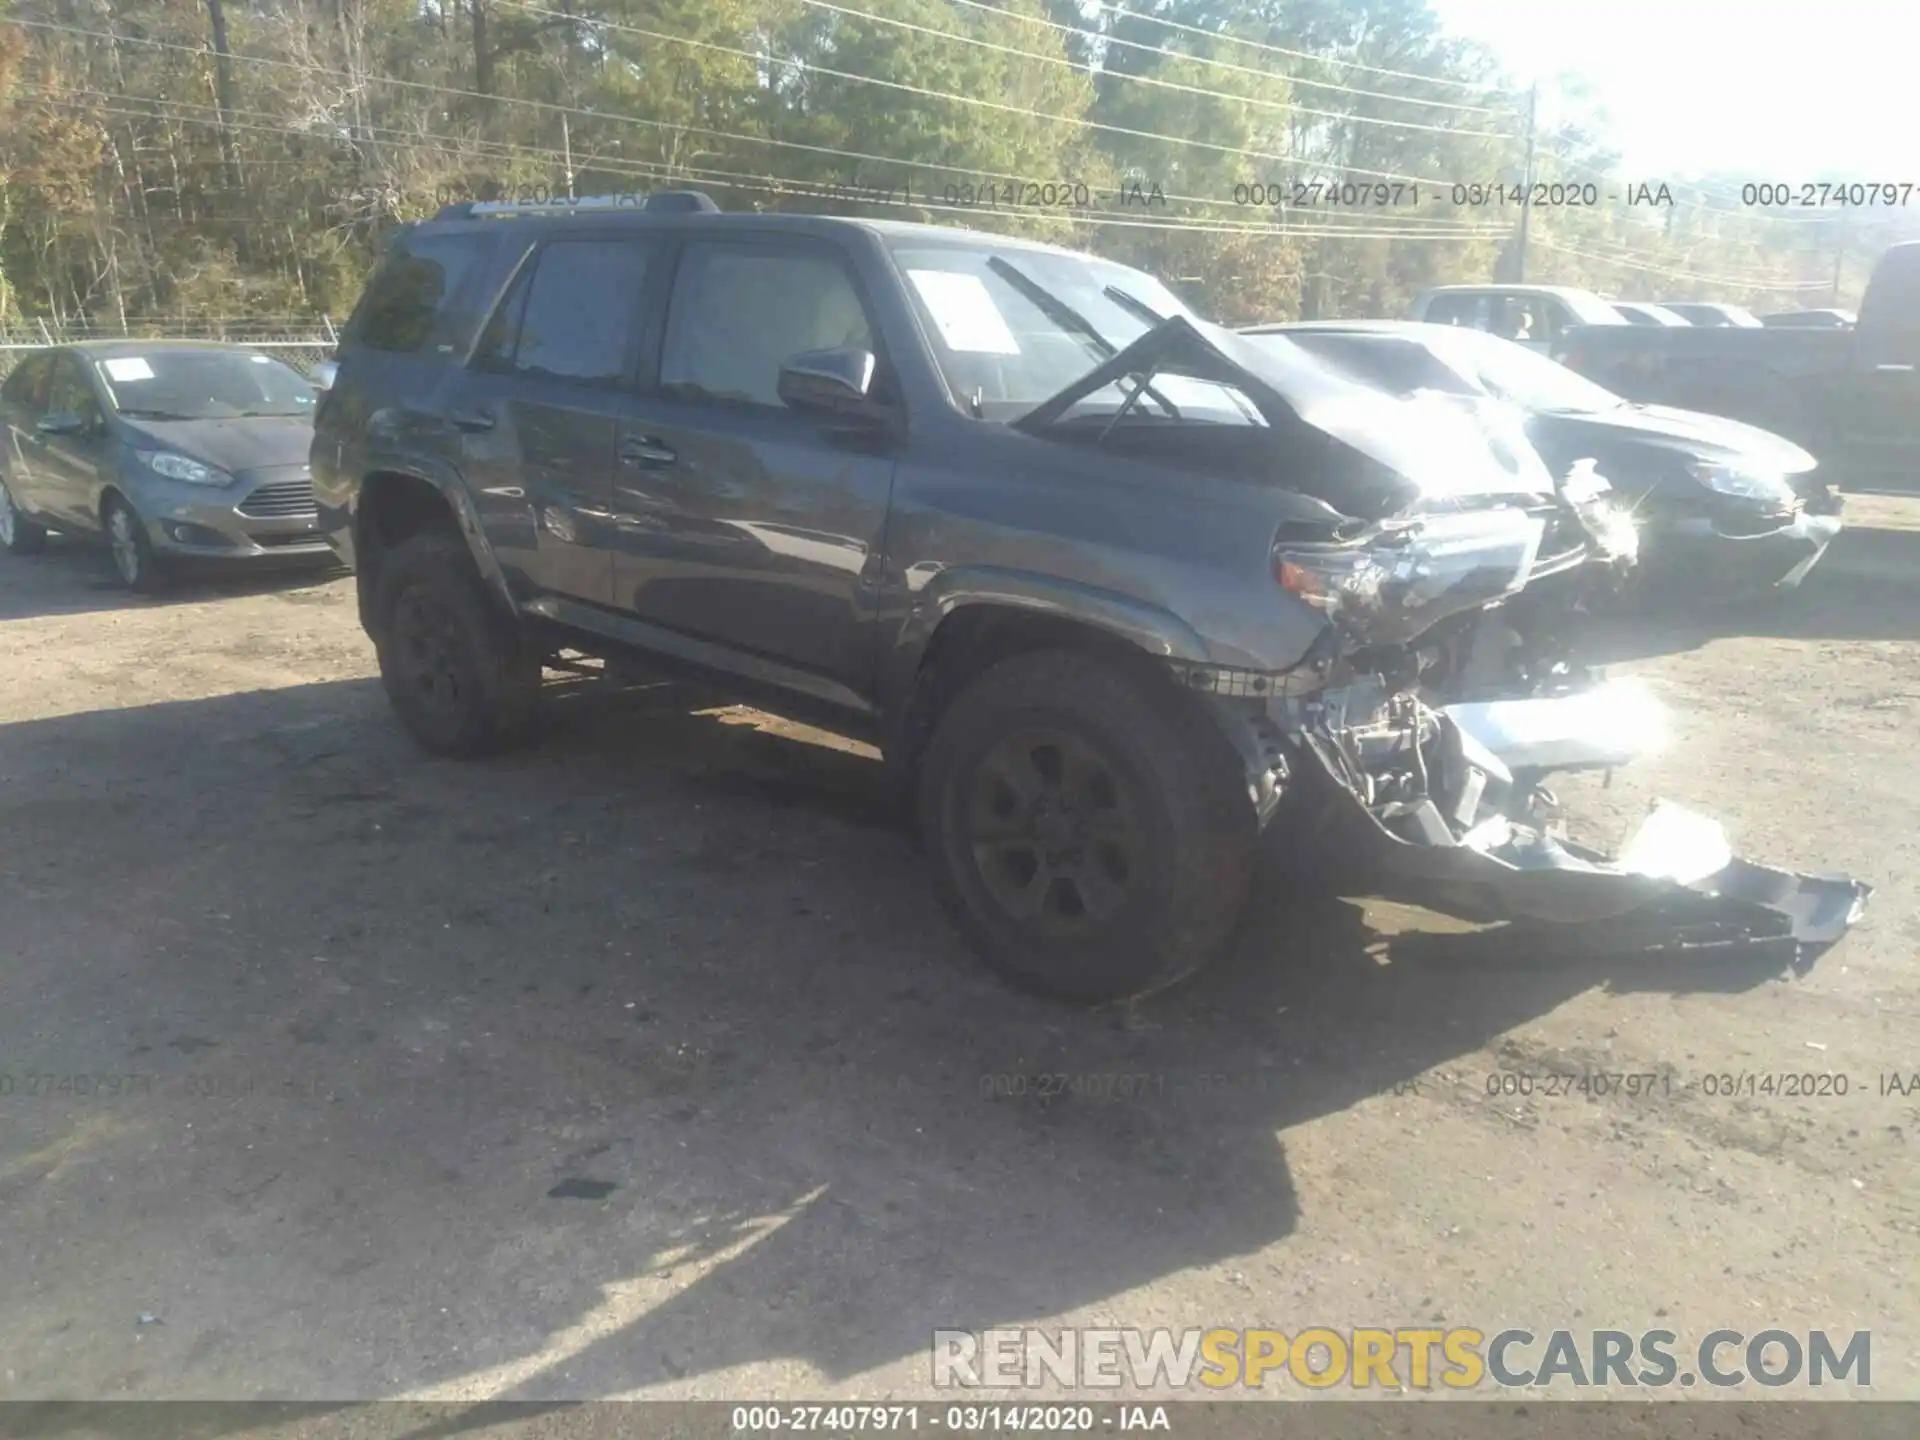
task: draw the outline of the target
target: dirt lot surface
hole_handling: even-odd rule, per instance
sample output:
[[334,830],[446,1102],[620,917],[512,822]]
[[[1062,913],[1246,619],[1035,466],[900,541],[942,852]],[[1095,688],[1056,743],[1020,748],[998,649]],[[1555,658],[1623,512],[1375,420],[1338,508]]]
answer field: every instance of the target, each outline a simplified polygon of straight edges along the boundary
[[[1803,978],[1783,982],[1770,961],[1575,960],[1376,903],[1303,902],[1275,880],[1234,955],[1187,987],[1127,1011],[1078,1012],[1020,998],[979,970],[945,924],[866,754],[667,685],[560,704],[555,733],[532,754],[475,767],[423,760],[388,717],[345,580],[198,585],[160,602],[123,597],[84,550],[0,562],[0,1336],[0,1376],[10,1397],[904,1397],[928,1391],[931,1331],[985,1325],[1598,1327],[1873,1332],[1874,1395],[1920,1398],[1920,1098],[1881,1094],[1882,1076],[1920,1072],[1920,915],[1912,898],[1920,852],[1920,502],[1865,499],[1829,561],[1786,603],[1620,628],[1612,648],[1677,707],[1680,741],[1661,761],[1568,791],[1582,830],[1615,840],[1655,793],[1716,813],[1755,859],[1855,872],[1879,887],[1864,924]],[[1489,1075],[1595,1070],[1665,1076],[1652,1096],[1489,1095]],[[1710,1095],[1708,1076],[1845,1075],[1847,1095]],[[1038,1076],[1084,1079],[1040,1098]]]

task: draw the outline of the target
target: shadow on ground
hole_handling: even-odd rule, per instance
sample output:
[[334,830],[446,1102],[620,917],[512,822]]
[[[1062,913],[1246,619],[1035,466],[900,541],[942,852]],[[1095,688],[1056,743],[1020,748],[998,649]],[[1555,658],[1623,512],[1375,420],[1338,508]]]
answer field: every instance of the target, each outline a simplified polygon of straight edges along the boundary
[[[280,1093],[193,1112],[195,1161],[161,1190],[144,1190],[137,1172],[66,1235],[58,1207],[33,1207],[80,1267],[119,1230],[150,1255],[187,1257],[202,1288],[248,1257],[222,1320],[173,1322],[169,1392],[215,1384],[245,1304],[260,1306],[250,1343],[286,1343],[282,1373],[308,1365],[309,1395],[380,1374],[394,1393],[477,1374],[499,1399],[618,1393],[765,1361],[803,1361],[835,1380],[924,1351],[933,1331],[1104,1306],[1171,1273],[1224,1265],[1292,1234],[1300,1213],[1281,1132],[1402,1090],[1594,986],[1720,990],[1764,983],[1773,964],[1552,956],[1528,936],[1459,933],[1301,889],[1272,863],[1233,953],[1188,986],[1143,1004],[1090,1012],[1039,1003],[1001,988],[965,955],[933,901],[874,760],[692,712],[706,700],[674,685],[569,700],[539,751],[481,767],[424,761],[397,736],[373,681],[354,681],[30,722],[0,729],[0,769],[24,779],[0,799],[0,894],[12,933],[33,936],[9,978],[34,1004],[33,1036],[93,1037],[84,1064],[152,1069],[162,1077],[297,1070],[313,1115]],[[337,1289],[361,1309],[365,1333],[334,1334],[316,1356],[283,1301]],[[462,1348],[423,1343],[453,1306],[498,1320]],[[1483,1098],[1468,1080],[1417,1093],[1435,1127]],[[137,900],[140,924],[96,901],[104,894]],[[120,1377],[133,1395],[155,1383],[141,1370]]]
[[112,612],[317,588],[344,577],[347,572],[330,564],[276,561],[270,566],[226,567],[199,565],[174,571],[166,588],[154,595],[134,594],[118,580],[106,547],[56,535],[40,555],[28,557],[0,555],[0,622],[43,616]]

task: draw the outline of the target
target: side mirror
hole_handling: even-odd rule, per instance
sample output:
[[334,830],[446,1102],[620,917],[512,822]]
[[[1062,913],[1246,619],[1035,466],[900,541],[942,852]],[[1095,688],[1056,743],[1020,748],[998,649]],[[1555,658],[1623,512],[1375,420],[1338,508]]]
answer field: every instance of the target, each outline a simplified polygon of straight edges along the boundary
[[36,428],[39,433],[50,436],[70,436],[85,433],[91,428],[87,418],[74,411],[58,411],[41,416],[36,423]]
[[780,367],[776,392],[786,406],[799,411],[845,419],[879,421],[887,412],[873,401],[870,393],[877,366],[876,356],[866,349],[846,347],[805,352],[791,358]]
[[310,382],[316,391],[325,392],[331,388],[337,375],[337,362],[332,359],[324,359],[315,364],[309,376]]

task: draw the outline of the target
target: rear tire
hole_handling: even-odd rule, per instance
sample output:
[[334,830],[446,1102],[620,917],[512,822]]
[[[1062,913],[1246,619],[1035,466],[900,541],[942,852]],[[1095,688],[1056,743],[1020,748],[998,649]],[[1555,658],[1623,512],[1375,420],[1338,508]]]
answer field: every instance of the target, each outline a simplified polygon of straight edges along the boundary
[[18,510],[4,481],[0,481],[0,547],[12,555],[29,556],[40,553],[44,548],[48,533],[47,529]]
[[165,576],[152,548],[144,522],[129,502],[117,495],[106,500],[102,518],[116,575],[127,589],[140,594],[155,594],[165,586]]
[[1258,827],[1228,750],[1204,732],[1205,717],[1185,708],[1185,698],[1087,653],[1060,650],[1013,656],[972,680],[939,717],[917,781],[920,828],[941,901],[987,964],[1017,986],[1058,998],[1095,1004],[1144,994],[1172,985],[1212,958],[1232,932],[1249,892]]
[[516,748],[533,735],[538,715],[543,652],[489,594],[460,536],[433,531],[407,540],[384,557],[379,568],[373,616],[382,683],[399,718],[416,742],[431,753],[456,758],[474,758]]

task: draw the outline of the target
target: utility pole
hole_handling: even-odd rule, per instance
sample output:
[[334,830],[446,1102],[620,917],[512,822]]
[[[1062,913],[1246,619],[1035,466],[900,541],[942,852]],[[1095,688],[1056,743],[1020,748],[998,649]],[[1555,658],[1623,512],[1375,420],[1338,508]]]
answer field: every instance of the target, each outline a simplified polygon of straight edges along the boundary
[[1523,176],[1523,194],[1515,252],[1514,283],[1525,283],[1532,191],[1534,182],[1538,86],[1537,80],[1528,90],[1526,152]]
[[569,117],[563,111],[561,118],[563,137],[563,154],[565,170],[565,183],[568,201],[574,200],[575,174],[571,149]]
[[1843,208],[1840,213],[1836,226],[1836,241],[1830,303],[1833,308],[1839,308],[1841,304],[1842,273],[1847,241],[1847,211]]

